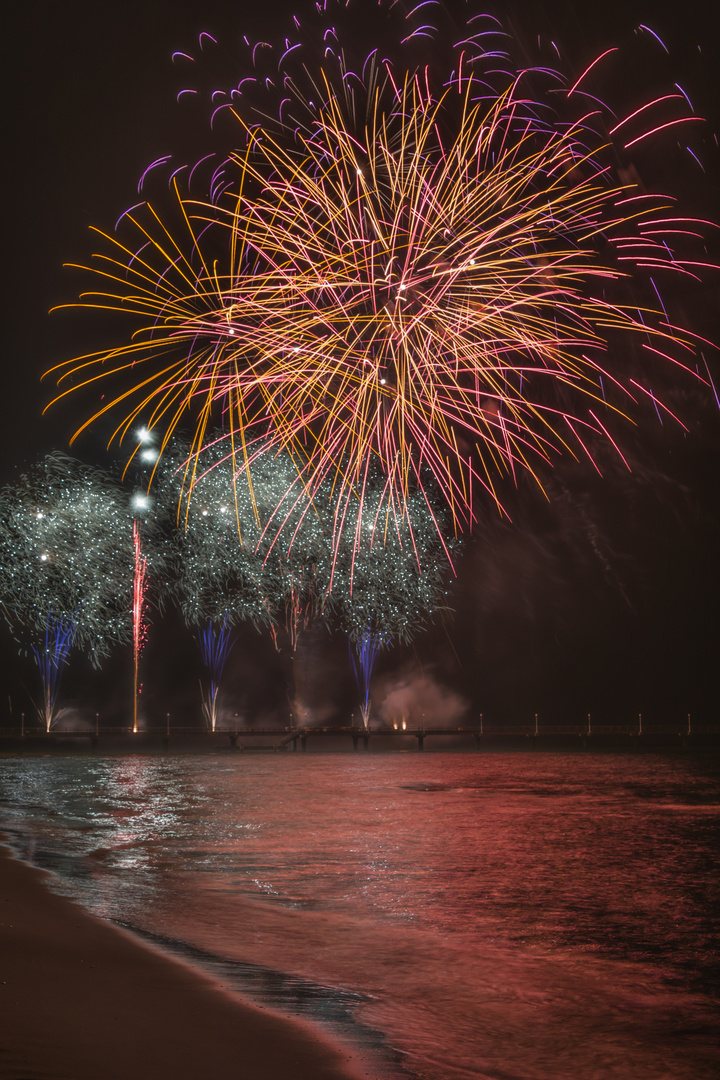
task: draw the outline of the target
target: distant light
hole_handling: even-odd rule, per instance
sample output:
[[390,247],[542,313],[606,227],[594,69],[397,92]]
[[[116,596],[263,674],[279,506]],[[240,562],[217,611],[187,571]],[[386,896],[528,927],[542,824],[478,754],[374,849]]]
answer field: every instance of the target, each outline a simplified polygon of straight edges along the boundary
[[384,385],[386,384],[386,380],[385,378],[381,378],[380,381],[381,384]]
[[153,436],[151,432],[145,427],[137,429],[137,436],[140,442],[147,442],[152,440]]
[[38,512],[37,515],[36,514],[38,520],[43,519],[45,515],[41,512]]
[[223,513],[227,512],[227,507],[225,506],[221,506],[219,510]]
[[406,285],[404,284],[400,284],[399,287],[399,291],[405,291],[406,287]]
[[158,455],[156,451],[152,449],[146,449],[141,452],[141,460],[148,462],[153,462],[157,460]]
[[203,509],[201,513],[202,513],[202,516],[208,516],[208,511],[207,509]]
[[229,335],[231,335],[231,336],[235,334],[235,330],[233,328],[229,328],[228,331]]
[[470,265],[474,266],[476,263],[477,262],[473,259],[470,260]]
[[46,561],[48,560],[48,556],[46,553],[42,553],[40,556],[40,560],[42,561]]
[[139,509],[144,509],[148,507],[150,502],[149,498],[145,495],[141,493],[138,493],[133,496],[132,503],[133,506]]

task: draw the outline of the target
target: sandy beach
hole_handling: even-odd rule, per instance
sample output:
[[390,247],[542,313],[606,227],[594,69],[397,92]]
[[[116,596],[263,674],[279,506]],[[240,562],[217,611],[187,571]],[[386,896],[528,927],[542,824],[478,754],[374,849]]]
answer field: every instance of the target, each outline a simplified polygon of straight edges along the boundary
[[372,1077],[373,1071],[350,1051],[337,1046],[307,1026],[238,999],[197,971],[137,941],[133,936],[90,915],[73,902],[51,892],[46,886],[48,875],[14,858],[10,850],[0,843],[0,1076],[5,1080],[206,1080],[355,1080]]

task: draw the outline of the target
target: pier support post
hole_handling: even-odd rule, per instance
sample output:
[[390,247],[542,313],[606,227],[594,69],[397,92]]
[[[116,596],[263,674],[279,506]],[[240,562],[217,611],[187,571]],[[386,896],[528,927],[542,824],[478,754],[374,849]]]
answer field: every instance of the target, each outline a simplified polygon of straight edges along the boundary
[[229,733],[228,737],[230,742],[230,747],[234,749],[237,747],[237,742],[238,736],[237,732],[233,733]]
[[363,739],[363,748],[366,752],[369,747],[369,740],[370,736],[365,732],[362,737]]
[[305,752],[307,748],[307,737],[306,733],[302,733],[300,737],[301,747],[301,751]]
[[418,744],[418,751],[423,751],[424,747],[424,737],[425,737],[424,733],[417,733],[416,736]]
[[358,737],[356,733],[353,733],[352,735],[353,751],[357,752],[358,746]]

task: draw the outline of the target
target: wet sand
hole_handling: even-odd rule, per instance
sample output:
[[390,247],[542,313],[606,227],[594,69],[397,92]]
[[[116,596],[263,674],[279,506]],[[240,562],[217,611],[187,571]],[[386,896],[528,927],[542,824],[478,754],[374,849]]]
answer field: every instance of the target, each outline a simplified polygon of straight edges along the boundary
[[373,1077],[374,1071],[351,1051],[337,1046],[308,1026],[240,1000],[197,971],[137,941],[133,936],[90,915],[73,902],[46,889],[47,874],[14,858],[9,849],[0,844],[0,1077],[6,1080],[177,1080],[352,1080]]

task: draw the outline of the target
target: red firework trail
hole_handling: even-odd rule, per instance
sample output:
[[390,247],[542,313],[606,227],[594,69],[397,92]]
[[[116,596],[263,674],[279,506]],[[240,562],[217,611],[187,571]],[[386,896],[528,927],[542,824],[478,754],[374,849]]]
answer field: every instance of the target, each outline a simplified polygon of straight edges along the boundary
[[133,633],[134,655],[133,716],[133,733],[138,731],[138,697],[140,688],[138,681],[139,659],[140,653],[145,643],[146,628],[144,618],[146,586],[147,558],[142,553],[140,532],[137,520],[133,521],[134,560],[133,589]]

